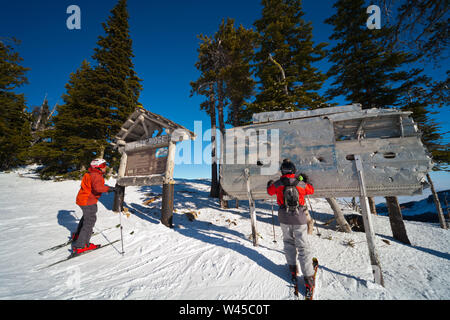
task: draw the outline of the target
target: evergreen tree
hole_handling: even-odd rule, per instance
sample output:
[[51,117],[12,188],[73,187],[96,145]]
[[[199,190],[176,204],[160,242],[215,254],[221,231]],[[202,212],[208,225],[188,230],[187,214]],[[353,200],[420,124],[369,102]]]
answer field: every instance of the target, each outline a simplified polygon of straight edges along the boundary
[[252,77],[253,75],[251,64],[253,58],[256,45],[257,33],[250,29],[246,29],[241,24],[237,29],[234,25],[234,19],[229,19],[223,20],[215,37],[216,41],[221,41],[221,46],[226,58],[224,63],[221,67],[221,77],[225,83],[224,94],[225,98],[229,104],[228,117],[227,122],[236,127],[244,124],[250,120],[251,115],[249,115],[245,106],[248,105],[247,100],[253,96],[256,83]]
[[[450,36],[450,21],[449,12],[450,6],[448,0],[377,0],[376,2],[384,9],[383,13],[386,18],[385,21],[394,28],[391,35],[392,44],[412,51],[416,54],[432,61],[437,62],[444,55],[448,55],[448,48]],[[391,10],[393,5],[397,5],[397,10]]]
[[334,63],[327,74],[334,78],[333,87],[326,92],[332,98],[343,95],[349,102],[362,104],[362,109],[397,107],[406,110],[413,111],[412,117],[418,123],[423,135],[422,140],[434,157],[434,160],[441,163],[448,162],[448,145],[442,145],[440,140],[439,127],[429,116],[433,107],[441,105],[445,99],[441,95],[442,91],[436,90],[437,86],[431,82],[431,79],[423,75],[423,69],[411,68],[410,64],[418,60],[418,56],[395,48],[389,45],[390,37],[395,27],[384,27],[378,30],[369,30],[366,25],[367,17],[365,0],[338,0],[333,7],[337,9],[337,13],[325,21],[334,26],[334,32],[330,39],[338,41],[337,45],[331,49],[330,61]]
[[212,160],[211,165],[211,180],[212,178],[210,193],[210,197],[216,198],[219,197],[219,186],[217,166],[216,116],[216,103],[215,86],[217,82],[216,69],[217,71],[217,61],[215,53],[216,51],[215,46],[212,39],[202,34],[198,36],[201,41],[198,51],[198,60],[195,65],[197,69],[201,72],[199,79],[191,82],[191,95],[196,94],[206,96],[207,100],[201,103],[200,106],[201,110],[205,110],[210,117],[211,123],[211,156]]
[[201,104],[201,109],[206,111],[211,118],[212,140],[212,176],[211,197],[217,197],[223,194],[218,181],[217,164],[216,121],[218,121],[220,132],[225,135],[225,111],[227,106],[231,104],[228,120],[235,126],[240,125],[245,114],[244,107],[246,101],[252,94],[255,81],[251,78],[250,61],[253,55],[255,32],[245,29],[242,25],[236,29],[234,25],[234,19],[222,20],[218,31],[211,37],[200,35],[201,44],[198,50],[199,55],[196,67],[202,73],[196,81],[191,82],[191,97],[194,93],[206,96],[207,100]]
[[260,82],[260,91],[256,97],[256,101],[249,106],[253,113],[259,112],[283,110],[290,111],[301,109],[313,109],[323,106],[326,100],[317,93],[321,88],[326,78],[317,68],[313,67],[314,63],[324,58],[325,54],[324,48],[326,44],[322,43],[315,46],[312,37],[312,24],[303,19],[302,0],[263,0],[262,18],[254,23],[260,36],[260,47],[255,56],[256,64],[256,75]]
[[66,87],[66,92],[63,96],[64,104],[57,107],[57,115],[52,118],[53,130],[48,130],[41,133],[43,140],[32,148],[32,154],[35,160],[45,165],[40,171],[41,178],[51,178],[55,176],[77,179],[81,177],[90,162],[100,151],[104,144],[105,132],[103,128],[108,116],[104,109],[96,105],[96,97],[91,93],[95,90],[93,81],[94,73],[87,61],[83,61],[82,65],[76,72],[71,74],[70,79]]
[[[25,163],[27,159],[27,149],[29,148],[31,141],[30,123],[31,117],[26,111],[25,99],[23,94],[18,94],[13,91],[27,82],[25,74],[29,69],[19,65],[23,60],[16,51],[14,53],[14,46],[6,44],[0,40],[0,138],[0,170],[6,170]],[[17,45],[18,41],[14,40],[14,41]]]
[[136,108],[141,89],[140,80],[134,71],[132,47],[132,41],[129,34],[127,0],[119,0],[117,5],[111,10],[111,14],[106,23],[102,24],[105,31],[105,36],[99,36],[98,45],[93,56],[96,63],[94,69],[84,60],[79,70],[70,76],[69,82],[66,86],[67,93],[63,96],[64,104],[58,107],[57,114],[53,119],[53,130],[48,130],[42,134],[43,141],[33,147],[33,158],[45,165],[41,172],[42,178],[49,178],[57,176],[64,178],[79,178],[92,159],[96,157],[101,157],[107,159],[112,167],[117,165],[119,161],[117,154],[110,145],[123,123]]
[[102,24],[106,35],[99,37],[93,58],[97,62],[93,79],[95,85],[93,94],[96,96],[95,106],[105,115],[99,115],[99,125],[104,136],[102,149],[107,149],[107,153],[101,151],[99,155],[111,160],[113,155],[109,143],[119,131],[121,126],[135,109],[138,103],[140,92],[142,90],[141,81],[134,70],[132,46],[128,22],[129,16],[127,9],[127,0],[119,0],[116,6],[111,10],[111,14],[106,23]]
[[330,38],[339,42],[331,49],[329,59],[333,64],[327,75],[334,78],[333,87],[327,91],[328,98],[333,98],[344,95],[348,102],[361,104],[363,109],[372,108],[379,108],[397,106],[400,97],[404,92],[403,83],[409,79],[417,77],[422,70],[416,69],[405,71],[400,68],[416,60],[415,56],[405,52],[397,51],[386,45],[388,36],[393,30],[389,28],[369,30],[366,25],[368,17],[364,0],[338,0],[333,7],[338,11],[325,22],[334,26],[334,32]]
[[429,116],[439,112],[435,109],[442,103],[442,99],[435,90],[435,85],[429,76],[420,76],[404,84],[404,94],[400,99],[401,110],[413,112],[412,117],[417,124],[422,136],[422,141],[427,149],[431,154],[436,165],[435,169],[440,170],[447,170],[450,163],[450,145],[443,140],[443,136],[449,132],[440,133],[441,129],[440,125]]

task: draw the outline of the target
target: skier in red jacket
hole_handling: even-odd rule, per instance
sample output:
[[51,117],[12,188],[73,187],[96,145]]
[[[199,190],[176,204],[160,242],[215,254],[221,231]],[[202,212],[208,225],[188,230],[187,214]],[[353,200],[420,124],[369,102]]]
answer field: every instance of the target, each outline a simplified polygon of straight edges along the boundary
[[[278,216],[283,235],[284,251],[287,262],[294,282],[297,283],[297,259],[298,259],[304,278],[306,291],[314,289],[314,270],[312,262],[313,256],[307,230],[308,216],[304,196],[315,193],[312,185],[308,183],[308,179],[305,174],[295,175],[296,171],[295,165],[288,159],[284,159],[280,169],[282,173],[281,179],[274,181],[270,180],[267,185],[267,191],[269,195],[276,195],[279,207]],[[302,182],[302,186],[298,185]]]
[[95,223],[97,219],[97,203],[102,193],[107,193],[115,191],[114,187],[106,186],[104,180],[103,176],[107,169],[106,161],[102,159],[96,159],[91,162],[88,172],[83,176],[80,189],[77,196],[76,201],[77,205],[82,209],[83,215],[80,221],[76,232],[71,236],[74,241],[72,246],[73,254],[79,254],[86,251],[98,248],[98,245],[90,243],[90,240]]

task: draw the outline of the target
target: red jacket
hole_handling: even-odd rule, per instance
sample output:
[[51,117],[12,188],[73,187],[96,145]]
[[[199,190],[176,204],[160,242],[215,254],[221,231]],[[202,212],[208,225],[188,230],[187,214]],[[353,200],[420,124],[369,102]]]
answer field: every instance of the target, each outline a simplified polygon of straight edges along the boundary
[[[284,196],[283,194],[285,186],[282,182],[283,178],[286,178],[290,180],[297,179],[295,174],[285,174],[280,179],[268,186],[267,191],[269,195],[275,195],[276,193],[277,198],[277,202],[279,206],[284,206]],[[299,193],[299,204],[303,206],[305,205],[305,201],[304,196],[309,195],[314,193],[314,189],[313,186],[307,183],[304,183],[305,187],[300,187],[297,185],[296,187]]]
[[89,172],[84,175],[81,184],[81,188],[78,193],[76,200],[76,205],[82,206],[93,205],[97,203],[99,198],[100,198],[101,194],[109,191],[109,187],[105,185],[103,174],[99,169],[89,168]]

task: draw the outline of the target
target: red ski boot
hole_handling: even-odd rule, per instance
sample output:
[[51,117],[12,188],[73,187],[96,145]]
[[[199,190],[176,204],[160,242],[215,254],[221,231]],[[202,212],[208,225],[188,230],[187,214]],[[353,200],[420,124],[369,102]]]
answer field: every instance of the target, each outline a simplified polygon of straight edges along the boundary
[[85,252],[97,249],[101,246],[99,245],[97,245],[90,243],[89,244],[82,248],[79,248],[73,247],[73,251],[72,255],[79,255],[85,253]]

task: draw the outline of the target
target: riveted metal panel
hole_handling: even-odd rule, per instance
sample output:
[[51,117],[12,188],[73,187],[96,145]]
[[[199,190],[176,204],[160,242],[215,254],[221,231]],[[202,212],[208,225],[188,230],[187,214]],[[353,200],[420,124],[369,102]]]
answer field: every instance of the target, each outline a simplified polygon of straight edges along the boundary
[[[248,199],[244,169],[249,168],[251,191],[253,199],[270,199],[266,191],[267,181],[276,179],[280,177],[279,166],[284,158],[288,158],[296,165],[297,173],[306,173],[315,188],[315,194],[311,197],[347,197],[360,195],[354,155],[360,155],[363,165],[368,196],[397,196],[421,193],[426,173],[432,169],[431,159],[420,139],[420,134],[409,113],[393,110],[375,109],[355,111],[353,107],[348,112],[334,113],[330,110],[312,117],[290,118],[283,111],[278,117],[272,112],[271,117],[278,120],[227,130],[226,141],[230,136],[235,137],[237,131],[241,131],[240,139],[236,138],[234,144],[226,145],[223,161],[221,186],[232,197],[240,199]],[[269,174],[262,173],[264,168],[267,173],[269,167],[274,169]],[[279,156],[270,158],[271,150]],[[272,136],[278,136],[278,141],[271,140]],[[240,156],[244,161],[237,161]],[[289,120],[281,120],[283,117]]]

